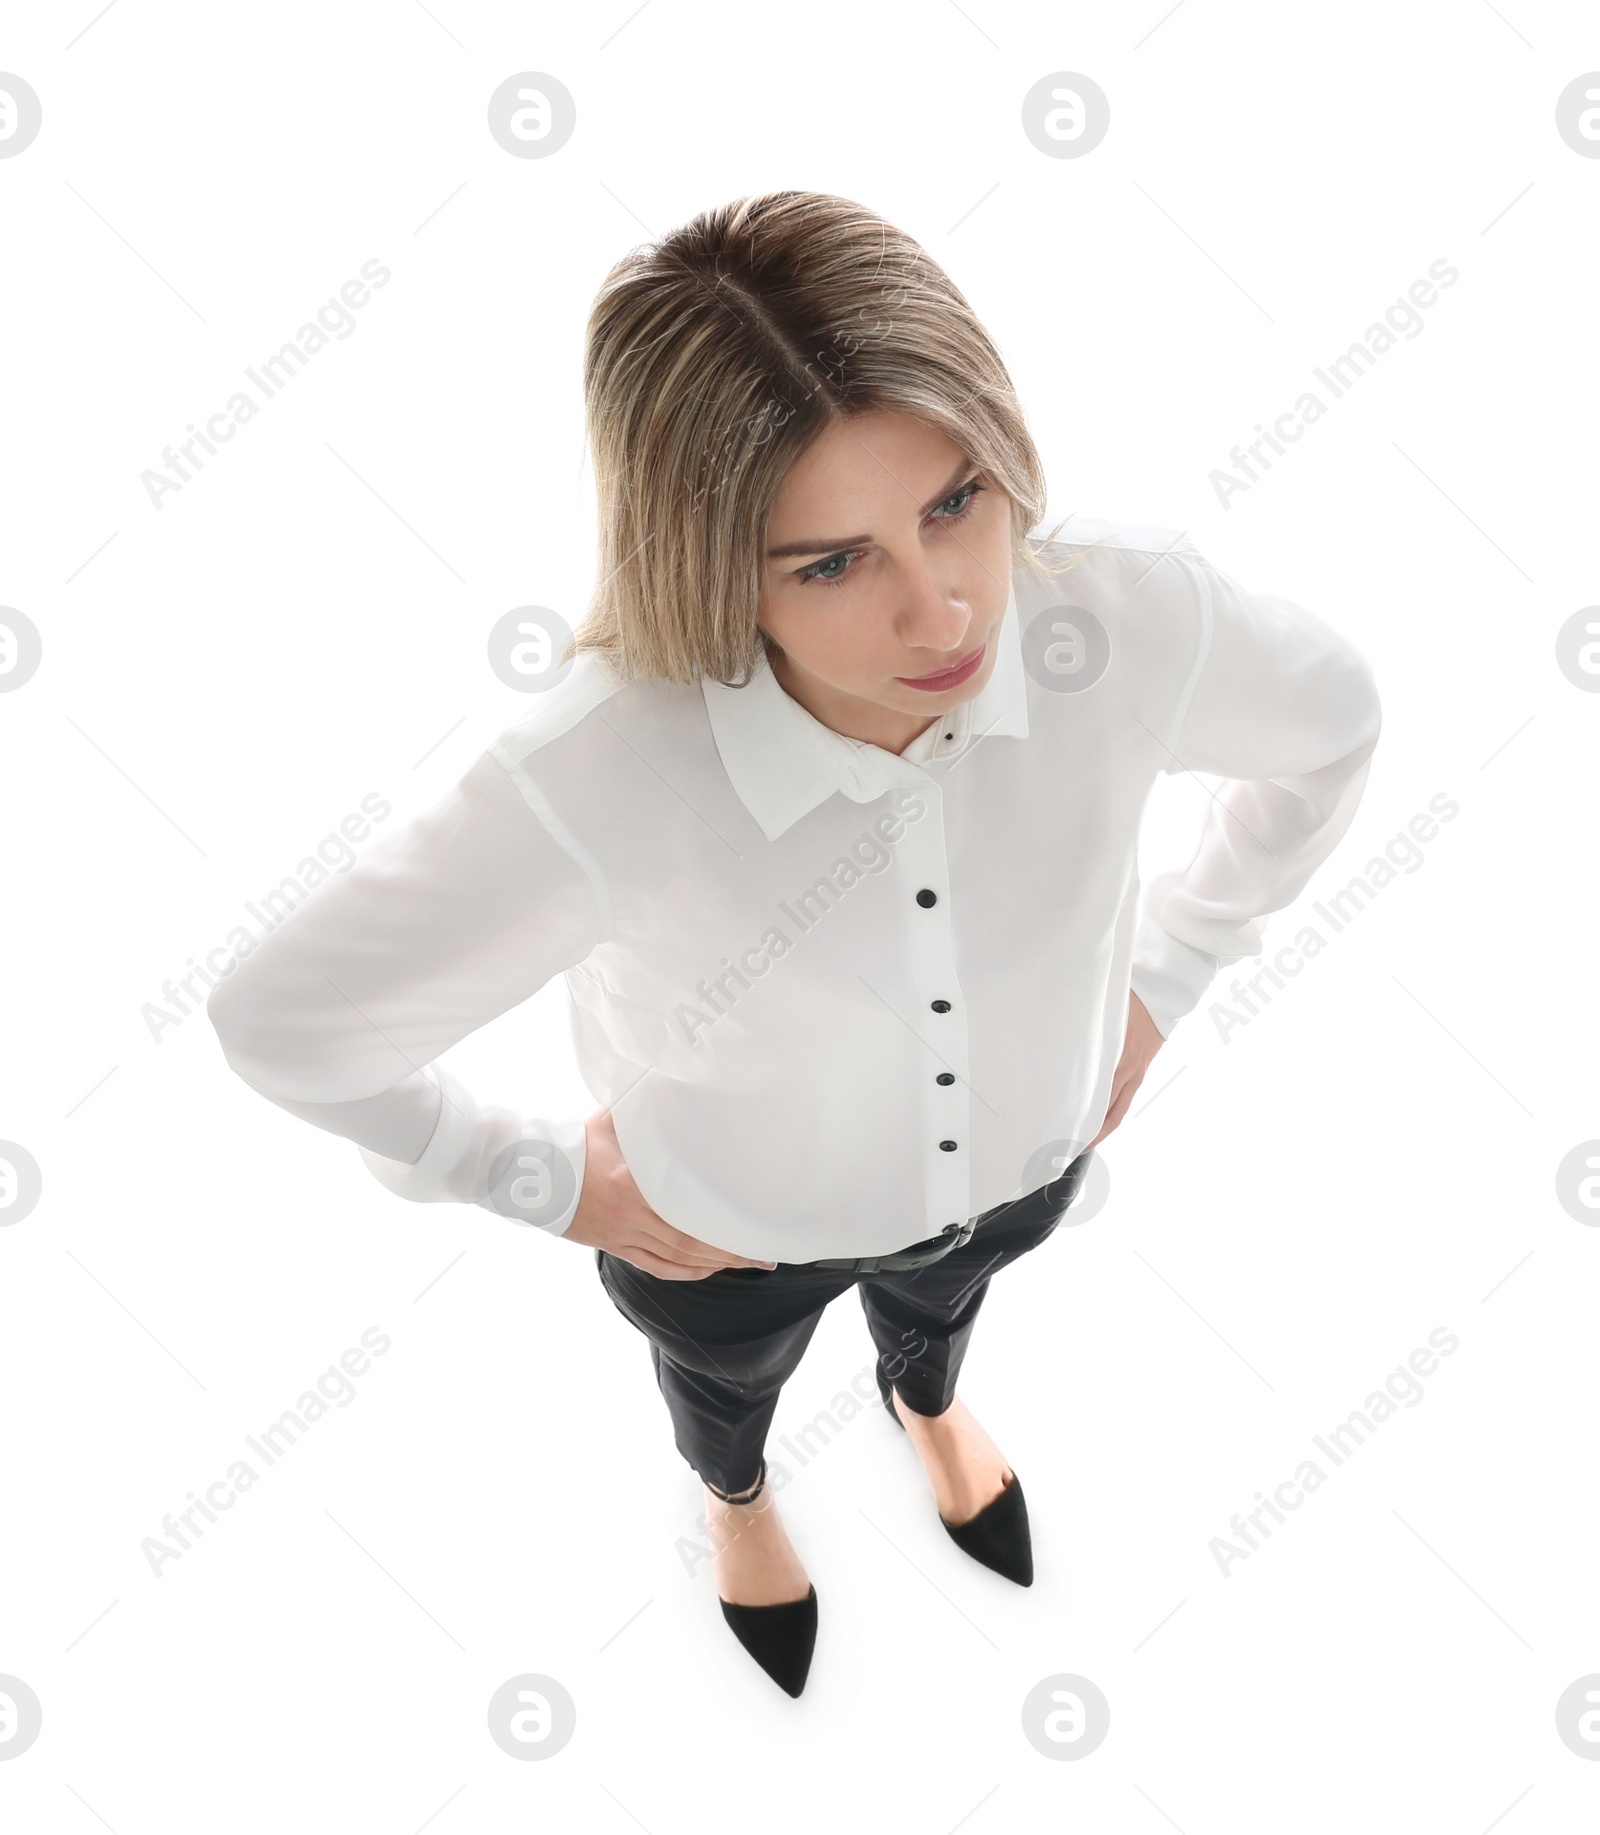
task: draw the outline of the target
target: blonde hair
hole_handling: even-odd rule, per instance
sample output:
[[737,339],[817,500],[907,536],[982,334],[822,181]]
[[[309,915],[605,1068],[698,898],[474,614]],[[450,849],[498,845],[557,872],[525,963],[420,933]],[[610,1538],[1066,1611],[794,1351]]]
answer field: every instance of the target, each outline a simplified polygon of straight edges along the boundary
[[757,623],[766,522],[777,488],[795,460],[829,423],[873,409],[903,412],[942,432],[1010,496],[1015,561],[1037,573],[1057,572],[1025,539],[1045,513],[1043,469],[1006,367],[968,301],[915,240],[857,202],[826,194],[786,190],[743,198],[704,212],[658,241],[629,252],[606,276],[588,318],[584,364],[585,416],[598,493],[598,584],[565,656],[594,651],[624,681],[647,675],[687,684],[702,676],[739,686],[757,665],[758,645],[777,650]]

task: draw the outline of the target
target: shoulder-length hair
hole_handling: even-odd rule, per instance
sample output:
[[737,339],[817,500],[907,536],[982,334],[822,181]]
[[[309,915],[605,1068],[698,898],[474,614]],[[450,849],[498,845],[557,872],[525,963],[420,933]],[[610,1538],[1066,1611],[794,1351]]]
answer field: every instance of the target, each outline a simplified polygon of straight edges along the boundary
[[566,655],[595,651],[619,678],[711,679],[740,686],[774,645],[757,623],[767,518],[782,477],[825,425],[874,409],[903,412],[940,431],[1010,496],[1014,561],[1039,573],[1057,572],[1026,540],[1045,512],[1043,470],[1008,372],[968,301],[915,240],[857,202],[826,194],[787,190],[743,198],[704,212],[658,241],[630,251],[606,276],[588,318],[584,364],[585,415],[598,495],[598,584]]

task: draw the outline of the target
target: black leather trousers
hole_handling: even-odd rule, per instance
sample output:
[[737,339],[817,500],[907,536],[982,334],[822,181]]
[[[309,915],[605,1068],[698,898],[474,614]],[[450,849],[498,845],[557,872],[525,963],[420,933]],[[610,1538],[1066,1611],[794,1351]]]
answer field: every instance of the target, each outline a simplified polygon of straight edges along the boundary
[[[1091,1156],[1086,1149],[1053,1182],[975,1218],[970,1235],[917,1266],[884,1269],[883,1258],[862,1258],[863,1264],[781,1263],[773,1270],[728,1268],[701,1279],[665,1280],[597,1247],[596,1264],[602,1283],[617,1309],[649,1340],[657,1382],[670,1414],[677,1448],[703,1481],[727,1496],[754,1486],[781,1388],[797,1368],[825,1307],[844,1290],[856,1286],[883,1371],[907,1407],[920,1414],[939,1415],[951,1406],[965,1352],[992,1275],[1048,1238],[1079,1191]],[[924,1254],[944,1239],[915,1247]]]

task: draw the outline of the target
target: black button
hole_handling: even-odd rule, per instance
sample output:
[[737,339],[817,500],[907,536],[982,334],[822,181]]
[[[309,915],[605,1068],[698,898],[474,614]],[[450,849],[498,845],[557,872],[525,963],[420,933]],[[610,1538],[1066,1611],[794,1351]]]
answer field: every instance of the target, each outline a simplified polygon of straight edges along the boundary
[[954,736],[952,732],[948,732],[944,734],[944,738],[947,740],[953,739]]
[[932,907],[937,901],[937,894],[929,889],[924,888],[917,892],[916,899],[919,905],[925,908]]
[[942,1150],[949,1152],[957,1150],[957,1143],[953,1140],[944,1140],[939,1143]]
[[951,1010],[949,1001],[937,999],[931,1003],[932,1010],[936,1012],[943,1013],[947,1012]]
[[942,1085],[951,1085],[955,1080],[954,1075],[950,1073],[946,1072],[937,1074],[936,1082]]

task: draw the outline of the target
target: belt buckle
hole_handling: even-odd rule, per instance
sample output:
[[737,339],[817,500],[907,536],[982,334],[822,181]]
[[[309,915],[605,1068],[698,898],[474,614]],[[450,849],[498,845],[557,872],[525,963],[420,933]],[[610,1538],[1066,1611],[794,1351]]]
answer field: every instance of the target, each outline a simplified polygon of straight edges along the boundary
[[899,1252],[897,1258],[900,1269],[905,1270],[930,1266],[970,1239],[976,1220],[970,1218],[964,1223],[949,1225],[925,1245],[917,1245],[913,1247],[926,1247],[928,1252],[910,1260],[902,1259],[912,1253],[911,1249]]

